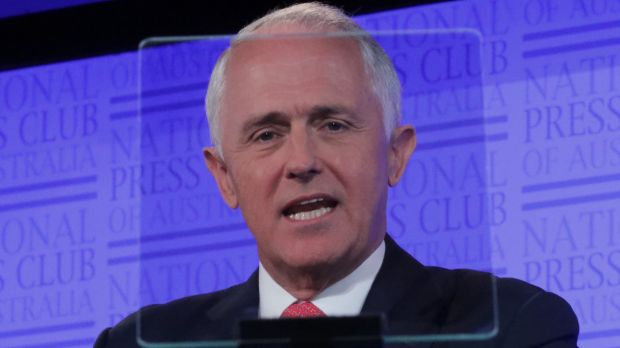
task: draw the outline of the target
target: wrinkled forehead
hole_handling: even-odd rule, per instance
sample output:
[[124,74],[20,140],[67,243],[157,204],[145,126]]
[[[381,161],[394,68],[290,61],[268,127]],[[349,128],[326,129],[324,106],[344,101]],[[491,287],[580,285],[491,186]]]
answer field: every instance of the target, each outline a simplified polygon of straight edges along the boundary
[[[354,88],[364,92],[370,90],[368,81],[359,45],[353,38],[341,35],[335,36],[328,33],[314,33],[308,34],[273,32],[273,30],[268,32],[259,32],[257,36],[247,36],[237,42],[231,47],[224,73],[223,100],[226,105],[229,98],[243,87],[251,84],[252,88],[242,88],[249,93],[259,94],[266,89],[278,89],[284,86],[289,86],[297,89],[328,84],[334,84],[339,85],[343,88]],[[323,79],[323,84],[319,83]]]
[[274,34],[245,37],[232,46],[229,53],[229,60],[225,72],[227,76],[234,75],[240,72],[247,73],[257,69],[273,67],[276,73],[279,69],[283,75],[290,69],[303,69],[316,72],[321,71],[320,67],[324,67],[324,70],[340,70],[342,75],[349,72],[359,75],[364,73],[363,61],[358,43],[350,37],[334,36],[313,33],[309,35],[301,34]]
[[219,104],[223,127],[227,124],[236,124],[248,116],[278,111],[291,114],[304,114],[304,111],[320,105],[339,105],[352,109],[362,104],[366,100],[375,100],[370,81],[367,77],[364,61],[358,41],[349,35],[334,35],[330,32],[320,33],[316,32],[304,33],[297,31],[290,32],[287,28],[270,28],[269,31],[262,30],[252,36],[246,35],[234,42],[229,51],[223,74],[223,80]]

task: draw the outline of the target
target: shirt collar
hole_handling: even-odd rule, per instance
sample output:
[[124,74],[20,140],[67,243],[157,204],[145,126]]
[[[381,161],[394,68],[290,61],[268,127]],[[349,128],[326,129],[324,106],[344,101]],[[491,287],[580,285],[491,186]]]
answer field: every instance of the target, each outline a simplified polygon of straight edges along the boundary
[[[317,295],[312,302],[329,316],[352,316],[360,313],[368,293],[384,259],[385,251],[385,242],[382,242],[378,248],[359,266],[347,276],[333,284]],[[284,309],[297,300],[274,280],[259,262],[259,312],[260,318],[279,318]]]

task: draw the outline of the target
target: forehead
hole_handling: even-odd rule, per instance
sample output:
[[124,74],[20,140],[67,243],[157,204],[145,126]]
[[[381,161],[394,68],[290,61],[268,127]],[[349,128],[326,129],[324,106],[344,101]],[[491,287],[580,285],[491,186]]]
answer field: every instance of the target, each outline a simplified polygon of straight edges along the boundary
[[300,66],[312,61],[322,65],[329,64],[333,66],[345,63],[348,67],[352,63],[356,69],[362,62],[361,51],[358,44],[353,38],[346,36],[333,36],[328,33],[312,33],[308,34],[260,34],[260,36],[248,37],[234,44],[231,50],[226,72],[230,74],[240,68],[237,64],[267,65],[272,64]]
[[349,37],[323,36],[319,34],[301,35],[276,33],[276,35],[267,37],[262,32],[260,37],[240,40],[231,48],[229,58],[224,73],[223,109],[238,104],[240,98],[246,99],[251,98],[259,100],[275,93],[289,94],[293,101],[301,98],[309,101],[311,95],[318,98],[322,95],[343,98],[366,91],[368,85],[359,43]]
[[[310,55],[315,56],[319,59],[324,58],[334,59],[343,58],[361,62],[361,51],[353,33],[349,35],[338,31],[333,31],[329,28],[321,29],[307,27],[301,24],[284,22],[272,24],[262,27],[250,34],[246,34],[241,40],[234,44],[231,50],[231,60],[242,60],[252,57],[256,60],[269,60],[273,62],[282,61],[288,58],[297,58]],[[341,61],[333,61],[338,64]]]

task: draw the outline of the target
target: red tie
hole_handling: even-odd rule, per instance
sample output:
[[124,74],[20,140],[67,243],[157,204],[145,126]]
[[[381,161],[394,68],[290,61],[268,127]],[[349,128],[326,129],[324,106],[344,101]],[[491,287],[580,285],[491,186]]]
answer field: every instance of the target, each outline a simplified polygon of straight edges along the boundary
[[311,302],[307,301],[297,301],[292,304],[285,309],[281,314],[281,318],[296,318],[319,317],[325,317],[326,315],[325,313]]

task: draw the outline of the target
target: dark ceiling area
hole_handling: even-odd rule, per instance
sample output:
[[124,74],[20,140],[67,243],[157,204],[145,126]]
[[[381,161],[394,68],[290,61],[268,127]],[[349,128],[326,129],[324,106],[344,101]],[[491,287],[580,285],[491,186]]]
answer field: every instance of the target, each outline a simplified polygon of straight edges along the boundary
[[[135,50],[142,39],[154,36],[182,35],[231,34],[261,15],[275,8],[280,8],[301,1],[269,0],[244,1],[238,0],[219,1],[197,0],[192,1],[178,0],[116,0],[97,3],[8,18],[0,21],[0,36],[3,40],[0,57],[0,70],[7,70]],[[337,0],[325,2],[344,9],[349,15],[358,15],[446,1],[446,0]]]

